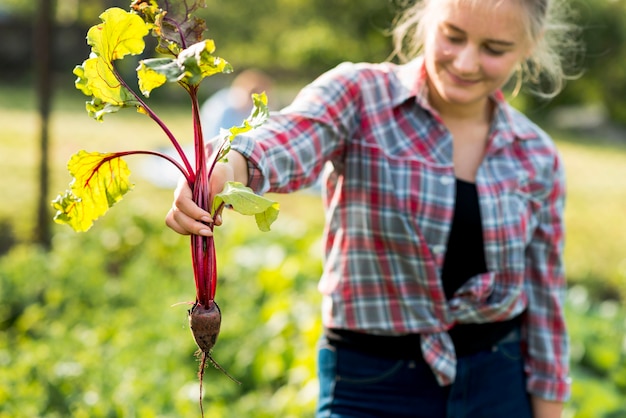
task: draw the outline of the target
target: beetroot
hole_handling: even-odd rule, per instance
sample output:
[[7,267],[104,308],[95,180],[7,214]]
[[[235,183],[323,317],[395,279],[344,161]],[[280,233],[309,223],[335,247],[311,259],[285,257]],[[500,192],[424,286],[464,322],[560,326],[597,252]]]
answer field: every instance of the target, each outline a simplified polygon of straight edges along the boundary
[[221,321],[221,312],[218,305],[215,301],[211,301],[208,308],[197,302],[189,312],[189,322],[192,333],[196,343],[201,351],[205,353],[209,353],[215,344],[220,331]]
[[199,399],[202,416],[204,416],[202,401],[203,378],[206,365],[207,359],[219,370],[236,383],[242,384],[233,377],[214,360],[210,353],[216,342],[219,334],[221,323],[221,311],[215,300],[210,300],[208,308],[197,301],[188,312],[189,322],[193,337],[199,349],[196,354],[200,358],[200,362],[198,376],[200,384],[200,392]]
[[[70,158],[68,169],[73,177],[69,190],[59,195],[52,203],[55,210],[55,222],[68,225],[76,231],[86,231],[128,192],[133,188],[125,158],[132,155],[149,155],[167,160],[181,172],[192,191],[194,202],[215,218],[226,205],[241,214],[255,216],[259,230],[268,231],[278,214],[279,206],[239,182],[227,182],[222,191],[213,196],[210,189],[210,180],[217,163],[227,161],[231,143],[236,136],[262,125],[270,116],[265,93],[251,95],[254,105],[249,117],[240,125],[224,129],[215,140],[211,153],[207,153],[200,117],[199,91],[202,80],[215,74],[232,72],[233,68],[225,59],[214,55],[215,45],[214,40],[202,38],[206,27],[205,21],[193,14],[200,8],[206,6],[204,0],[162,0],[162,7],[153,0],[132,0],[129,12],[114,6],[106,10],[100,16],[102,22],[91,27],[87,33],[87,43],[92,47],[89,57],[72,71],[77,77],[74,86],[91,99],[84,104],[88,114],[98,121],[124,108],[133,108],[140,114],[148,117],[158,125],[173,146],[178,158],[163,152],[148,150],[131,150],[108,153],[79,151]],[[207,360],[233,380],[239,384],[214,361],[210,353],[216,342],[221,324],[221,312],[214,301],[217,283],[217,265],[214,237],[191,235],[191,252],[196,292],[195,303],[189,313],[189,321],[201,361],[199,376],[202,394],[202,379]],[[191,103],[191,120],[193,128],[193,155],[187,155],[179,140],[147,102],[151,92],[166,83],[176,83],[188,93]],[[157,57],[141,59],[136,69],[139,92],[129,86],[114,63],[130,55],[142,55],[146,45],[144,38],[150,33],[157,38]],[[212,231],[214,224],[208,224]]]

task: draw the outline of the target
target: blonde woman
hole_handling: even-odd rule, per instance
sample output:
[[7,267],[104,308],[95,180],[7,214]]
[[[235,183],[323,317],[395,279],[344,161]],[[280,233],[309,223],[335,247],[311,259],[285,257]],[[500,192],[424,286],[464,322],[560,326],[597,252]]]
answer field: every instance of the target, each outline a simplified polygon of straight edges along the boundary
[[[557,52],[563,52],[568,26],[554,19],[558,5],[549,0],[424,0],[406,9],[393,32],[397,54],[405,63],[343,63],[304,88],[290,106],[273,115],[268,123],[251,134],[235,138],[229,158],[212,181],[212,189],[220,192],[226,179],[243,182],[259,193],[296,191],[315,182],[327,162],[333,168],[323,173],[323,198],[327,222],[324,234],[324,271],[319,283],[324,331],[318,357],[320,392],[317,417],[528,417],[541,418],[558,417],[569,394],[568,343],[563,308],[565,286],[562,262],[564,181],[562,163],[550,136],[508,104],[502,91],[505,84],[549,86],[541,95],[557,95],[564,77]],[[210,235],[203,223],[213,219],[193,203],[190,190],[183,182],[176,192],[173,207],[165,222],[178,233]]]

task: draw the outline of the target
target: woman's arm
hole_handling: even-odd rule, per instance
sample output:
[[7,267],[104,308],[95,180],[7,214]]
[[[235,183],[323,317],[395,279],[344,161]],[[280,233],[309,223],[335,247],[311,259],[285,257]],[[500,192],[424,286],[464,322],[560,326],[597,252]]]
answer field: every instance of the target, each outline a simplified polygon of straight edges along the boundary
[[547,400],[558,402],[565,402],[570,397],[571,381],[569,374],[569,338],[566,325],[564,309],[566,286],[563,264],[563,249],[564,227],[563,214],[565,191],[565,180],[561,161],[555,153],[550,164],[545,166],[537,175],[537,179],[542,179],[545,185],[543,189],[538,188],[535,197],[537,225],[526,251],[525,293],[528,301],[527,312],[524,322],[527,347],[526,369],[528,373],[527,388],[531,395]]
[[560,418],[562,414],[563,408],[563,402],[549,401],[535,396],[531,396],[531,400],[533,413],[533,418]]

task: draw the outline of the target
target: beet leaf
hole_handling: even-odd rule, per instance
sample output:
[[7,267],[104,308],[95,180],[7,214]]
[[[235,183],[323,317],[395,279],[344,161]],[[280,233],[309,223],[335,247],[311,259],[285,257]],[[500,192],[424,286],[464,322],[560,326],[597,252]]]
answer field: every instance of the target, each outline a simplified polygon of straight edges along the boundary
[[[78,231],[86,231],[133,187],[129,179],[130,171],[122,157],[137,154],[146,154],[166,159],[179,169],[192,189],[194,202],[214,215],[226,204],[242,214],[255,216],[259,228],[266,232],[278,215],[278,204],[256,194],[252,190],[237,183],[228,184],[225,190],[210,202],[209,179],[216,164],[225,159],[234,136],[262,125],[269,115],[265,94],[253,95],[254,107],[249,117],[238,126],[224,129],[217,140],[217,146],[208,162],[199,116],[198,87],[205,78],[220,73],[229,73],[234,70],[227,61],[215,55],[215,42],[210,39],[202,39],[202,34],[206,28],[204,21],[192,15],[204,2],[191,0],[163,1],[161,6],[154,0],[134,0],[129,11],[114,7],[106,10],[100,15],[101,23],[90,28],[87,34],[87,42],[91,47],[91,55],[73,71],[77,77],[74,86],[91,99],[86,104],[87,113],[97,121],[102,122],[105,115],[127,108],[134,108],[158,124],[180,157],[181,162],[165,154],[149,150],[99,153],[81,150],[70,158],[68,169],[73,178],[70,189],[53,200],[52,205],[57,211],[54,219],[57,223],[66,224]],[[194,159],[190,162],[175,136],[143,99],[148,98],[152,91],[166,83],[176,83],[186,90],[190,98],[194,140]],[[214,237],[191,236],[192,259],[196,289],[196,302],[208,307],[215,296],[217,277]],[[145,46],[144,38],[150,33],[158,39],[157,52],[162,55],[141,60],[137,68],[138,93],[131,89],[115,67],[115,61],[143,53]]]

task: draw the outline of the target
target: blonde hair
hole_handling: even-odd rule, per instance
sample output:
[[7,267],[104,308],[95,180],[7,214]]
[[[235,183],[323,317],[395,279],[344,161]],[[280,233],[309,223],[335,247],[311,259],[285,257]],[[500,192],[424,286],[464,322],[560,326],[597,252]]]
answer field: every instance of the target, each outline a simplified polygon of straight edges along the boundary
[[[517,94],[524,83],[530,84],[529,91],[537,96],[548,98],[556,96],[563,88],[566,80],[578,77],[568,72],[576,70],[574,64],[582,51],[578,40],[579,28],[567,21],[571,14],[567,0],[516,0],[526,11],[525,16],[528,39],[534,46],[532,53],[516,70],[513,95]],[[405,1],[402,13],[396,18],[394,27],[391,32],[394,47],[392,55],[404,62],[411,60],[422,52],[428,28],[429,15],[440,0],[419,0],[415,2]],[[482,0],[466,0],[475,2]]]

